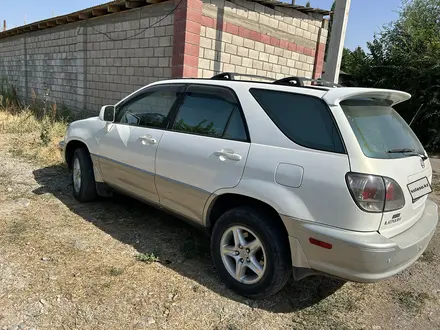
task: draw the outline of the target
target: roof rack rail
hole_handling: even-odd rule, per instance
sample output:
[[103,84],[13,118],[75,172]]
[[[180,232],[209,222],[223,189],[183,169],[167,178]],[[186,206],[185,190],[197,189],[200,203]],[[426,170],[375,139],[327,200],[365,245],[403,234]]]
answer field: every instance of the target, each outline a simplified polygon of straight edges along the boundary
[[292,86],[301,87],[305,86],[304,82],[311,82],[312,87],[313,86],[332,87],[332,88],[337,87],[342,87],[342,85],[332,82],[320,79],[314,79],[302,77],[293,76],[291,77],[287,77],[277,80],[274,81],[273,84],[286,85]]
[[343,87],[342,85],[337,83],[325,80],[319,79],[310,79],[310,80],[312,83],[312,85],[319,86],[330,87],[332,88]]
[[218,74],[217,74],[210,78],[210,79],[215,80],[237,80],[236,78],[237,76],[242,77],[258,78],[262,79],[271,80],[275,80],[275,79],[268,77],[256,75],[249,74],[245,74],[229,72],[223,72]]
[[304,86],[304,80],[305,78],[293,76],[291,77],[287,77],[277,80],[274,81],[273,84],[281,85],[285,85],[292,86],[300,87]]
[[[243,74],[230,72],[222,72],[211,77],[210,79],[215,80],[237,80],[236,77],[244,77],[257,78],[269,80],[272,80],[272,84],[299,87],[313,88],[326,87],[334,88],[337,87],[342,87],[341,85],[331,82],[320,79],[314,79],[303,77],[294,76],[282,78],[277,80],[272,78],[263,76],[247,74]],[[305,84],[305,82],[310,82],[310,84]]]

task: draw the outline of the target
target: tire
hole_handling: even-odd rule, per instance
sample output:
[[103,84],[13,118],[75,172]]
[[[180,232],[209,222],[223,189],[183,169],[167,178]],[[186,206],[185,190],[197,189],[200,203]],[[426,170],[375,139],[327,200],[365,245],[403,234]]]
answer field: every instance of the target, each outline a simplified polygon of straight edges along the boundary
[[[268,297],[276,293],[284,287],[291,275],[292,269],[290,250],[287,236],[281,225],[263,211],[250,207],[238,207],[225,212],[218,220],[214,226],[211,241],[211,251],[214,263],[221,278],[230,288],[239,294],[252,299],[259,299]],[[235,240],[240,230],[245,239],[246,244],[242,244],[242,248],[236,248]],[[249,242],[257,242],[254,238],[258,239],[262,248],[245,252]],[[234,263],[236,272],[238,263],[244,264],[246,269],[243,277],[239,274],[234,276]],[[260,276],[249,267],[261,270]],[[256,265],[255,267],[255,261],[259,261]],[[235,278],[240,277],[240,281]]]
[[[74,196],[78,201],[83,202],[91,202],[97,198],[96,185],[95,181],[92,161],[89,152],[83,148],[79,148],[75,150],[72,162],[72,167],[71,176]],[[77,166],[79,166],[79,173],[77,167]],[[79,181],[76,179],[79,177]]]

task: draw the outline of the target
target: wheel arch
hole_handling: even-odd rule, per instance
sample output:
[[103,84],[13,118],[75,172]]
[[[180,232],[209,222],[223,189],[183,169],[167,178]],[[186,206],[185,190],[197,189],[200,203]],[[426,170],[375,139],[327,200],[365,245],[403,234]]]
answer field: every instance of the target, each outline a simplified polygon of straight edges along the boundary
[[70,171],[72,168],[72,163],[73,157],[75,150],[79,148],[83,148],[87,150],[90,155],[90,151],[87,145],[83,141],[75,139],[73,139],[68,142],[65,148],[65,160],[67,165]]
[[205,216],[205,226],[210,234],[211,233],[216,221],[225,212],[230,209],[241,206],[251,206],[263,211],[271,217],[276,225],[280,227],[288,238],[288,231],[281,217],[274,207],[267,203],[259,199],[236,193],[225,193],[220,195],[215,196],[208,201]]

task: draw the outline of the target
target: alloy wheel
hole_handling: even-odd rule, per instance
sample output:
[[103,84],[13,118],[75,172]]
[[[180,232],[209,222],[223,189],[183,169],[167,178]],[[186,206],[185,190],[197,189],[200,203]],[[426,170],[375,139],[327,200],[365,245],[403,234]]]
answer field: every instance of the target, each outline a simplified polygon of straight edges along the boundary
[[79,192],[81,188],[81,166],[78,158],[75,158],[73,166],[73,181],[74,187],[76,192]]
[[232,226],[225,231],[222,236],[220,246],[221,257],[224,265],[230,275],[238,281],[244,284],[253,284],[259,281],[264,275],[266,268],[266,253],[263,244],[256,234],[249,229],[243,226]]

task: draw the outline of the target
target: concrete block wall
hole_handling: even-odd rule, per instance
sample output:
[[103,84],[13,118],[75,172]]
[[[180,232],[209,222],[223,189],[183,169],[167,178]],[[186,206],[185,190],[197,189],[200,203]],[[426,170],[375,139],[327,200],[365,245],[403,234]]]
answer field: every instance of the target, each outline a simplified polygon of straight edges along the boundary
[[0,40],[0,81],[6,78],[17,89],[17,93],[21,95],[25,94],[26,83],[25,76],[25,64],[24,39],[19,37],[14,37],[4,40]]
[[174,7],[172,1],[152,6],[143,7],[118,14],[92,20],[88,22],[86,34],[86,108],[91,109],[98,109],[105,104],[113,104],[139,88],[155,81],[171,78],[171,65],[173,48],[174,18],[173,14],[166,16]]
[[312,14],[307,15],[291,8],[277,7],[273,9],[254,2],[243,0],[236,0],[232,2],[221,0],[203,0],[203,11],[201,24],[198,72],[198,77],[208,78],[219,72],[232,72],[257,75],[277,79],[289,76],[320,77],[322,70],[315,70],[317,50],[321,41],[325,47],[326,28],[322,24],[322,15]]
[[34,92],[42,99],[46,91],[50,89],[49,100],[89,115],[96,115],[102,105],[115,103],[133,91],[152,82],[173,77],[201,77],[208,78],[219,72],[232,72],[257,75],[277,79],[290,76],[321,77],[327,32],[327,25],[320,14],[305,14],[290,8],[277,6],[273,9],[255,2],[246,0],[173,0],[116,13],[0,39],[0,77],[6,76],[23,99],[30,99]]
[[76,108],[78,105],[78,94],[82,92],[78,88],[78,80],[81,76],[82,68],[81,62],[78,57],[77,51],[78,35],[77,37],[78,24],[74,24],[69,26],[64,26],[51,30],[43,30],[25,34],[22,38],[24,41],[23,49],[26,54],[26,60],[24,64],[25,72],[22,77],[26,79],[26,87],[24,96],[30,98],[33,94],[39,96],[42,100],[47,92],[50,101],[62,104],[70,108]]
[[[11,84],[15,86],[20,97],[25,100],[29,100],[34,92],[38,98],[43,99],[46,92],[49,91],[49,100],[77,111],[83,112],[87,115],[96,115],[102,105],[115,103],[130,93],[143,86],[157,80],[171,78],[171,65],[173,48],[174,16],[169,14],[174,7],[172,1],[134,9],[129,11],[95,18],[42,30],[30,32],[0,40],[0,79],[5,76]],[[154,24],[152,28],[146,28]]]

